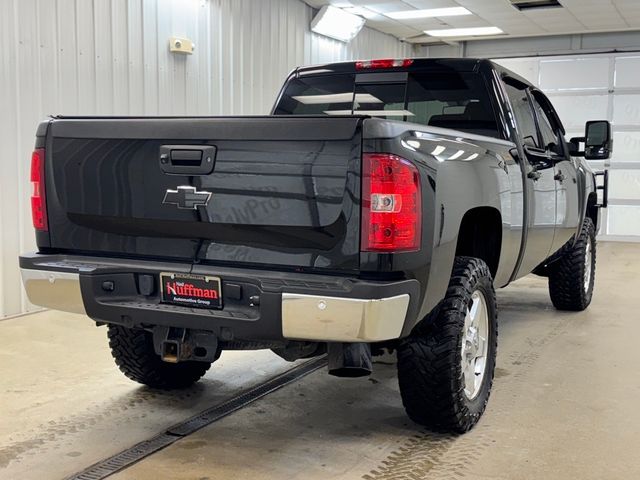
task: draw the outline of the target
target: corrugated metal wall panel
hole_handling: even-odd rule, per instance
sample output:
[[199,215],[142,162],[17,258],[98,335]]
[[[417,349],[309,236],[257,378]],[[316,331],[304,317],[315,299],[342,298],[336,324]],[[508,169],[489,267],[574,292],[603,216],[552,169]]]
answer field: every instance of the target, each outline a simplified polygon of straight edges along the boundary
[[16,211],[16,203],[19,197],[17,189],[18,167],[17,159],[21,153],[17,141],[17,124],[15,102],[15,98],[18,94],[17,85],[16,55],[12,51],[16,44],[15,10],[13,2],[0,2],[0,42],[9,48],[0,48],[0,142],[3,146],[3,155],[0,159],[0,166],[2,173],[0,177],[0,261],[0,313],[11,311],[10,308],[22,308],[18,305],[10,305],[10,298],[20,294],[20,289],[16,288],[15,253],[20,246],[19,225],[19,216]]
[[[412,48],[390,36],[366,28],[349,45],[316,35],[309,31],[313,10],[299,0],[0,0],[0,69],[0,142],[3,146],[0,169],[0,317],[31,310],[21,289],[17,261],[18,252],[35,249],[30,217],[29,161],[37,122],[49,114],[120,115],[215,115],[268,113],[286,75],[297,65],[363,58],[409,56]],[[196,43],[194,55],[174,55],[167,50],[171,35],[188,37]]]

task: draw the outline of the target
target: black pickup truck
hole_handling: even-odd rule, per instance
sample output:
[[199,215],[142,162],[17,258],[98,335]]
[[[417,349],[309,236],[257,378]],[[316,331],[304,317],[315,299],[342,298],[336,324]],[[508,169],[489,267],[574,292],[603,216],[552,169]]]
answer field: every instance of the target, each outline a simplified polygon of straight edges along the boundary
[[107,324],[109,341],[117,365],[129,378],[156,388],[183,388],[198,380],[225,349],[270,349],[289,361],[327,353],[330,374],[346,376],[367,375],[371,370],[371,357],[386,349],[397,352],[400,392],[409,417],[436,430],[464,432],[473,426],[484,411],[492,384],[497,344],[497,310],[494,290],[532,272],[548,278],[551,301],[560,310],[584,310],[590,303],[594,284],[596,233],[607,192],[599,202],[600,181],[584,159],[608,159],[612,146],[610,125],[605,121],[587,122],[585,137],[566,140],[564,127],[546,95],[525,80],[486,59],[412,59],[363,61],[298,68],[288,78],[269,117],[51,117],[39,125],[32,160],[32,208],[39,252],[20,256],[23,283],[33,304],[87,315],[99,324]]

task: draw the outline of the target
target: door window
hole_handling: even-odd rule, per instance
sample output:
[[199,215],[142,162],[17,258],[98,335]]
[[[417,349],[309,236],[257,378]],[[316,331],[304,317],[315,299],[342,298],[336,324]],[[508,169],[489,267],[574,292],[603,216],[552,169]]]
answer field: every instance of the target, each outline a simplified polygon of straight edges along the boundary
[[535,119],[532,107],[526,89],[520,89],[508,84],[504,84],[505,88],[513,109],[516,120],[518,133],[519,133],[524,144],[533,147],[541,148],[539,142]]
[[534,95],[533,98],[533,104],[536,114],[541,135],[543,142],[543,147],[547,150],[557,153],[558,141],[558,135],[553,127],[553,123]]

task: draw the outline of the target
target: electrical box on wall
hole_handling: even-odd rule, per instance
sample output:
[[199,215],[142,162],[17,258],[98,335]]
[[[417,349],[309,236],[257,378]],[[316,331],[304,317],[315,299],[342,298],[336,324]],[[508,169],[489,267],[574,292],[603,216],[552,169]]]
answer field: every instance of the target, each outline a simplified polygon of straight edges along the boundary
[[192,54],[195,47],[195,45],[190,39],[179,37],[170,37],[170,51],[172,52],[186,54]]

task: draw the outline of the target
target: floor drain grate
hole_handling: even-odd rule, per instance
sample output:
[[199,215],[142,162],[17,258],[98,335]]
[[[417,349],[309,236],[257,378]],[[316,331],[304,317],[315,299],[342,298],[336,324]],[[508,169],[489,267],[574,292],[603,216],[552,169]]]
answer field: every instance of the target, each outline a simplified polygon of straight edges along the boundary
[[93,465],[82,471],[67,477],[67,480],[100,480],[126,468],[148,456],[166,447],[180,439],[210,424],[287,385],[319,369],[326,365],[326,357],[322,357],[301,364],[220,404],[210,408],[191,418],[169,428],[163,433],[135,445]]

